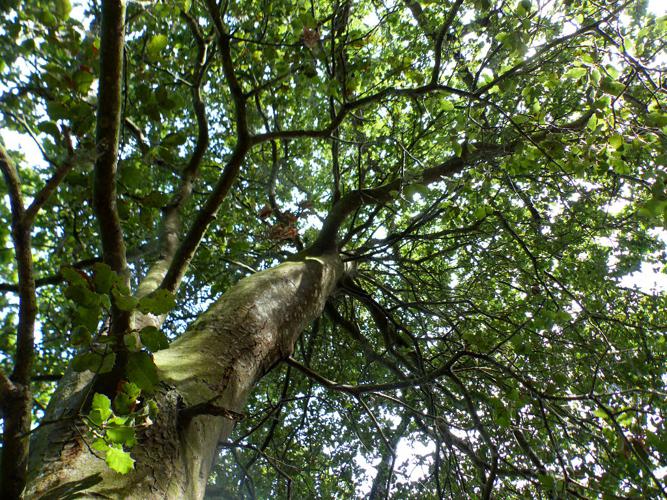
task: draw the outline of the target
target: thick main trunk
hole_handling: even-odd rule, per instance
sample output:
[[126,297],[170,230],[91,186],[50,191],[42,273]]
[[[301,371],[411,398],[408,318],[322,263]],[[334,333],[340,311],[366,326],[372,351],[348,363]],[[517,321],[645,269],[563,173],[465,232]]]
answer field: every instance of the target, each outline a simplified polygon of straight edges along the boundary
[[227,439],[233,428],[233,421],[221,416],[200,415],[188,420],[179,417],[180,409],[205,404],[241,413],[248,395],[257,381],[280,360],[292,353],[295,341],[309,322],[319,315],[342,272],[342,265],[337,254],[327,254],[295,262],[288,262],[243,279],[201,315],[169,349],[156,353],[155,360],[164,383],[155,397],[160,409],[157,419],[143,434],[140,441],[132,450],[136,462],[134,471],[127,475],[120,475],[108,469],[103,460],[92,455],[76,425],[77,419],[66,420],[73,413],[86,390],[86,380],[70,378],[59,389],[46,417],[59,419],[58,423],[44,426],[37,433],[31,457],[31,467],[27,498],[54,498],[76,492],[112,498],[202,498],[219,440]]

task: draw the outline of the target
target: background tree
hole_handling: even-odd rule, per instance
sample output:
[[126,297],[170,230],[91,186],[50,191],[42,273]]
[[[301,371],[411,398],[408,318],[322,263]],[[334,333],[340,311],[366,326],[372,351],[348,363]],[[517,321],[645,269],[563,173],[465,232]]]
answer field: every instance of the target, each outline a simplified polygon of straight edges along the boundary
[[[654,497],[666,494],[665,372],[667,312],[666,294],[628,287],[623,279],[643,265],[664,265],[666,248],[657,228],[666,223],[664,75],[658,67],[667,24],[648,12],[645,1],[282,1],[270,0],[71,3],[3,0],[0,50],[2,127],[31,137],[43,158],[33,158],[7,140],[0,150],[3,184],[1,240],[0,391],[3,418],[2,491],[10,497],[59,498],[96,494],[116,498],[198,498],[208,485],[211,498],[348,497],[356,495],[435,498],[555,496]],[[423,444],[422,477],[411,477],[397,451],[401,443]]]

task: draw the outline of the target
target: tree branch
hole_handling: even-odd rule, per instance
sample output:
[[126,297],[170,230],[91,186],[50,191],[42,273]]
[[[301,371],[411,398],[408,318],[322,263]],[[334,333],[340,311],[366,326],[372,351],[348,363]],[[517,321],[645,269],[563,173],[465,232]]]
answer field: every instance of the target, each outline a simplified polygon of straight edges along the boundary
[[632,3],[632,0],[628,0],[601,20],[588,24],[569,34],[555,39],[536,48],[534,54],[516,65],[481,87],[475,90],[475,95],[480,96],[502,81],[520,72],[522,69],[531,65],[540,63],[540,58],[543,54],[572,40],[583,34],[596,30],[603,24],[611,20],[628,5]]
[[389,202],[397,196],[405,186],[415,183],[427,185],[460,172],[467,165],[472,164],[483,159],[487,159],[490,152],[499,155],[510,153],[510,148],[497,146],[480,144],[475,146],[476,151],[472,153],[465,151],[461,157],[454,156],[439,165],[426,169],[418,176],[412,179],[397,178],[379,187],[353,191],[345,195],[332,209],[325,221],[316,241],[312,247],[318,251],[336,246],[336,238],[340,228],[350,214],[363,205],[382,204]]
[[[35,288],[38,288],[42,286],[53,285],[60,283],[65,279],[60,272],[53,275],[35,279]],[[97,257],[92,257],[94,258],[84,259],[69,266],[78,269],[83,269],[103,260]],[[19,291],[19,285],[8,283],[0,283],[0,291],[18,293]]]
[[6,376],[4,372],[0,370],[0,416],[4,415],[5,408],[6,404],[10,397],[16,390],[15,386],[10,379]]
[[57,382],[63,378],[64,374],[60,373],[56,373],[54,374],[43,374],[33,375],[30,379],[34,382]]
[[125,0],[104,0],[102,4],[100,55],[100,75],[98,99],[96,141],[97,147],[97,156],[94,169],[93,207],[100,227],[100,235],[102,246],[103,259],[115,272],[127,277],[127,265],[122,230],[116,204],[116,177],[118,161],[118,144],[120,125],[123,63]]
[[27,209],[25,214],[26,224],[32,225],[34,219],[39,211],[50,197],[65,177],[75,165],[74,156],[71,140],[68,129],[65,133],[67,144],[67,157],[64,162],[57,166],[53,175],[35,196],[31,204]]
[[[209,130],[205,104],[201,94],[202,82],[211,61],[209,51],[209,44],[196,21],[191,15],[182,11],[181,15],[188,25],[197,45],[197,53],[193,70],[194,80],[191,88],[192,98],[192,105],[197,125],[197,136],[194,149],[186,166],[182,171],[180,185],[169,204],[163,209],[162,220],[162,228],[160,236],[160,259],[154,263],[141,283],[137,292],[138,296],[147,295],[160,285],[172,264],[180,243],[179,234],[181,227],[181,210],[185,203],[191,196],[196,177],[209,144]],[[179,278],[173,289],[178,287]]]
[[[0,169],[7,185],[11,211],[11,225],[18,275],[19,315],[13,371],[10,378],[15,390],[11,392],[12,397],[4,400],[3,458],[0,468],[0,482],[3,486],[4,492],[10,498],[19,498],[26,481],[29,442],[26,436],[30,428],[32,396],[30,390],[30,380],[34,359],[34,330],[37,309],[31,245],[31,226],[27,221],[21,190],[20,181],[16,167],[4,148],[0,144]],[[3,388],[8,388],[7,380],[3,375]]]
[[388,390],[395,390],[418,386],[431,383],[438,378],[449,373],[452,367],[461,358],[470,354],[468,351],[460,351],[453,356],[442,366],[423,376],[410,378],[399,381],[377,384],[363,384],[353,385],[343,384],[330,380],[304,365],[292,357],[287,358],[285,361],[288,365],[292,366],[300,371],[310,378],[316,381],[328,389],[355,395],[371,392],[378,392]]
[[[125,0],[103,0],[101,11],[100,72],[97,113],[96,146],[97,156],[94,167],[93,190],[93,208],[99,227],[103,261],[122,278],[125,285],[129,288],[130,283],[123,232],[117,208],[116,179],[119,155],[119,137],[121,121],[123,61],[125,21]],[[110,333],[115,339],[116,360],[112,371],[98,377],[95,390],[111,395],[124,372],[127,358],[127,349],[123,342],[123,336],[130,328],[132,312],[120,310],[112,299]]]
[[435,56],[434,64],[431,77],[431,82],[437,83],[439,79],[441,66],[442,50],[443,42],[448,30],[452,25],[457,14],[464,0],[457,0],[451,7],[444,22],[436,36],[434,52]]
[[282,139],[311,138],[327,138],[341,124],[348,114],[355,110],[380,101],[389,97],[407,97],[416,98],[432,93],[446,93],[479,100],[475,94],[470,92],[446,85],[432,82],[419,87],[409,88],[403,88],[389,87],[374,93],[342,105],[338,112],[326,127],[319,129],[295,129],[269,132],[252,136],[250,140],[252,146],[271,140]]
[[57,187],[74,166],[74,161],[69,160],[57,167],[56,171],[53,175],[47,182],[43,188],[38,192],[33,201],[26,211],[26,221],[32,223],[36,215],[56,189]]
[[325,312],[334,323],[339,325],[346,330],[355,341],[359,343],[365,355],[372,361],[376,361],[382,364],[400,378],[405,379],[405,375],[398,366],[388,360],[383,356],[377,353],[362,334],[358,326],[353,322],[349,320],[339,313],[335,306],[329,300],[325,307]]
[[[424,169],[420,174],[410,178],[398,177],[383,185],[373,188],[362,189],[349,192],[336,203],[325,220],[317,239],[311,247],[310,251],[319,252],[328,249],[335,248],[338,231],[349,215],[364,205],[383,204],[390,202],[406,187],[412,184],[428,185],[460,172],[466,167],[480,161],[488,161],[493,158],[513,153],[521,143],[519,139],[504,145],[485,143],[477,143],[464,146],[460,157],[452,156],[444,162],[436,166]],[[535,144],[552,134],[556,135],[560,133],[576,130],[584,126],[586,122],[581,118],[561,127],[552,126],[548,131],[542,131],[531,136],[519,128],[520,135],[528,140],[531,144]],[[444,86],[431,84],[417,89],[403,89],[420,94],[427,88],[437,90]],[[487,104],[494,105],[488,101],[475,96],[470,93],[456,90]],[[450,87],[445,87],[445,91],[450,91]],[[547,155],[547,159],[553,160]],[[538,144],[538,149],[542,151]]]
[[220,13],[213,0],[207,0],[207,6],[214,23],[221,56],[223,72],[231,93],[235,111],[237,143],[218,181],[177,250],[160,287],[172,291],[177,288],[207,229],[215,219],[217,212],[238,175],[242,164],[251,145],[247,122],[246,99],[236,76],[231,55],[230,36],[225,30]]
[[212,402],[205,402],[180,410],[179,415],[179,425],[184,426],[193,418],[200,415],[208,415],[221,416],[234,421],[240,421],[245,418],[245,414],[234,411],[215,404]]

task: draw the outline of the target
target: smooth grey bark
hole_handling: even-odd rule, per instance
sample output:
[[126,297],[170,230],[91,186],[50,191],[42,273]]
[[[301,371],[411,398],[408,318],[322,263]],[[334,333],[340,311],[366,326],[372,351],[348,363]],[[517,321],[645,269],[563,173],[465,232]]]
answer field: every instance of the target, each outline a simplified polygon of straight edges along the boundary
[[29,481],[26,498],[59,498],[76,493],[84,497],[149,499],[154,498],[194,499],[203,498],[209,472],[220,440],[226,440],[233,429],[233,420],[220,416],[200,415],[190,419],[181,419],[184,408],[209,405],[240,413],[255,383],[277,363],[291,354],[296,340],[307,325],[320,314],[342,273],[343,265],[335,252],[283,264],[245,278],[231,288],[190,326],[184,334],[167,349],[154,354],[163,383],[155,396],[160,410],[155,422],[140,434],[140,442],[131,450],[136,461],[135,471],[123,476],[109,469],[102,458],[95,456],[87,446],[84,427],[76,415],[80,402],[85,399],[91,377],[69,374],[60,386],[49,407],[45,421],[57,422],[43,426],[36,432],[32,449]]

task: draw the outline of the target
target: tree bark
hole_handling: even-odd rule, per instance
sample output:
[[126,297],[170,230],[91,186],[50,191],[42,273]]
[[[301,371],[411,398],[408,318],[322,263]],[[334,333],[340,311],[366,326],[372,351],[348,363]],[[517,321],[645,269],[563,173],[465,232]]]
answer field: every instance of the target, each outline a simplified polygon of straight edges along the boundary
[[[89,390],[91,375],[68,374],[50,403],[45,420],[57,423],[43,425],[35,434],[26,498],[59,498],[74,494],[107,498],[203,498],[209,472],[215,457],[218,441],[228,439],[235,421],[219,415],[241,413],[247,398],[257,381],[277,363],[292,353],[295,342],[305,327],[322,312],[325,303],[343,272],[343,267],[338,255],[332,252],[286,263],[243,279],[229,290],[191,325],[184,334],[167,349],[156,353],[155,358],[163,384],[154,396],[160,409],[155,422],[142,433],[139,442],[131,451],[136,461],[135,470],[126,475],[116,474],[88,448],[84,428],[76,413]],[[193,408],[202,413],[192,415]]]

